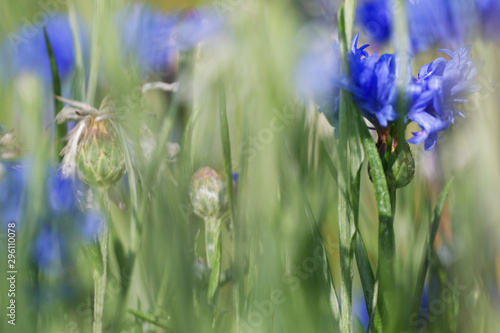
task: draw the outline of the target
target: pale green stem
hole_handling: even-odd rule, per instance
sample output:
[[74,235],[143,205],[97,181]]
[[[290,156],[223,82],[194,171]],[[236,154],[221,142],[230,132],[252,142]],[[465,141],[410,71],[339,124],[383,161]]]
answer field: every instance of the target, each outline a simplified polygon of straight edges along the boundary
[[94,271],[94,314],[93,333],[102,333],[102,328],[104,305],[104,301],[106,288],[107,270],[107,255],[109,238],[109,234],[108,227],[104,224],[100,244],[100,248],[102,256],[102,272]]
[[222,223],[221,219],[214,217],[206,217],[205,220],[205,241],[207,260],[207,264],[211,271],[209,286],[208,291],[208,301],[211,302],[218,288],[220,275],[221,254],[220,241],[220,236]]

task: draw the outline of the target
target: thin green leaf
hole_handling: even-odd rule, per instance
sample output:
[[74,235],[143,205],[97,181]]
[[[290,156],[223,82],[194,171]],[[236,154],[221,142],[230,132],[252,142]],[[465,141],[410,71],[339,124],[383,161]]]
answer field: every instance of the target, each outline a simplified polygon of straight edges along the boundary
[[[52,84],[54,96],[61,96],[61,84],[56,61],[51,44],[44,26],[43,30],[45,41],[46,46],[50,62],[51,68]],[[58,124],[56,122],[55,127],[55,135],[54,139],[55,149],[54,153],[60,163],[63,157],[58,155],[63,149],[65,144],[63,140],[66,135],[67,129],[66,124],[62,123]],[[54,120],[56,117],[58,112],[63,109],[63,103],[54,97]]]
[[[350,204],[349,192],[350,188],[349,179],[349,164],[347,152],[348,144],[348,120],[349,96],[345,90],[341,89],[340,94],[339,110],[338,133],[338,153],[339,169],[337,182],[339,194],[338,199],[338,208],[339,242],[340,246],[339,253],[340,258],[341,281],[340,287],[341,293],[341,332],[352,332],[352,264],[350,247],[352,236],[351,213],[349,208]],[[347,69],[346,52],[345,24],[344,9],[344,5],[341,5],[338,15],[339,23],[340,52],[344,71]]]
[[312,222],[312,226],[311,231],[314,239],[316,243],[320,245],[322,250],[322,258],[326,265],[322,265],[324,281],[327,283],[327,288],[329,292],[328,302],[333,318],[338,325],[341,315],[339,302],[332,275],[331,274],[331,270],[325,247],[325,245],[320,229],[312,211],[310,204],[306,197],[304,196],[306,210],[309,217]]
[[358,271],[360,276],[366,307],[369,314],[372,307],[374,294],[375,277],[370,263],[364,242],[361,235],[359,231],[356,231],[354,238],[354,246]]
[[353,29],[355,13],[356,5],[356,0],[345,0],[344,10],[345,28],[345,34],[346,38],[348,41],[352,40],[353,34]]
[[338,176],[338,172],[332,161],[331,157],[326,148],[324,142],[321,142],[321,147],[323,151],[323,153],[325,157],[326,164],[334,181],[337,182]]
[[423,291],[427,272],[432,254],[434,241],[439,227],[439,223],[442,211],[453,180],[452,177],[443,188],[438,198],[435,208],[434,208],[432,220],[429,226],[429,232],[423,252],[422,259],[418,273],[417,280],[410,310],[410,314],[418,313]]
[[174,330],[173,326],[165,320],[164,319],[146,312],[139,311],[137,310],[129,309],[127,312],[131,314],[137,318],[150,323],[154,325],[164,329],[170,332],[173,332]]
[[93,16],[91,48],[91,52],[90,67],[88,84],[87,97],[86,102],[90,105],[95,105],[94,101],[96,93],[99,72],[101,51],[102,43],[102,36],[104,35],[102,30],[104,19],[104,15],[106,3],[104,0],[93,0],[95,10],[94,11]]
[[78,21],[77,11],[74,2],[68,2],[68,14],[71,31],[74,42],[74,50],[75,60],[74,71],[75,73],[73,83],[73,94],[72,98],[75,100],[83,100],[85,97],[85,71],[83,59],[82,45],[80,37],[81,36],[79,28]]

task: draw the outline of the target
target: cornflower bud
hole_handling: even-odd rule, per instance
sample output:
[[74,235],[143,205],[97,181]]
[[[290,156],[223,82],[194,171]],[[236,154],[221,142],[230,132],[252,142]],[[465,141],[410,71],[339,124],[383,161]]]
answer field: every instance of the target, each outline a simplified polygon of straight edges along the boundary
[[86,128],[80,144],[76,159],[80,176],[86,183],[95,184],[100,187],[108,188],[116,183],[123,175],[125,171],[125,163],[123,155],[114,138],[109,131],[109,120],[104,119],[97,121],[94,119],[90,119],[90,123]]

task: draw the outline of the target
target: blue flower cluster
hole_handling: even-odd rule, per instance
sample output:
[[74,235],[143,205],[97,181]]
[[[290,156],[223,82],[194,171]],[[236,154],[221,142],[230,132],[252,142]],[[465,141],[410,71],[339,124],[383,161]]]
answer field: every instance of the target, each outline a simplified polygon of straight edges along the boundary
[[[470,47],[463,47],[454,52],[443,50],[451,59],[439,58],[429,64],[423,66],[418,73],[418,77],[407,84],[406,95],[408,109],[404,115],[406,121],[410,120],[416,123],[421,127],[421,131],[415,133],[408,141],[413,144],[419,144],[425,141],[425,149],[430,150],[437,141],[437,133],[446,129],[455,122],[455,116],[464,116],[457,107],[461,104],[467,102],[470,94],[479,90],[476,80],[480,68],[470,54]],[[396,77],[396,56],[392,54],[385,54],[379,57],[375,54],[369,56],[365,50],[368,45],[357,48],[358,36],[352,42],[352,48],[348,58],[350,72],[349,83],[345,85],[346,89],[351,92],[356,105],[365,118],[369,120],[375,127],[379,129],[387,126],[398,117],[395,107],[397,92]]]
[[480,89],[476,82],[480,67],[470,55],[470,47],[461,47],[457,51],[441,50],[451,59],[439,58],[421,68],[416,78],[412,78],[408,65],[408,81],[403,89],[408,107],[404,110],[396,110],[396,104],[398,93],[397,79],[398,57],[394,54],[384,54],[379,57],[376,53],[369,55],[366,50],[369,45],[358,46],[359,34],[354,39],[347,57],[350,76],[340,75],[340,64],[338,48],[334,47],[322,52],[322,57],[315,52],[303,58],[298,67],[299,90],[303,96],[311,97],[320,107],[319,111],[324,112],[332,125],[336,126],[338,122],[339,88],[341,86],[352,94],[353,100],[361,113],[378,131],[383,132],[399,117],[404,117],[405,124],[413,121],[422,129],[414,134],[407,142],[414,144],[425,142],[425,149],[429,150],[435,145],[438,133],[455,123],[455,116],[463,116],[459,109],[460,105],[467,102],[470,95]]
[[[420,52],[425,51],[434,46],[443,47],[457,48],[470,40],[475,32],[479,32],[489,38],[500,38],[500,24],[498,18],[500,14],[500,3],[495,0],[423,0],[413,1],[407,0],[406,11],[408,19],[411,44],[413,52]],[[372,42],[378,44],[384,44],[390,40],[393,32],[393,24],[397,9],[393,8],[391,0],[366,0],[359,5],[356,15],[356,22],[364,31]]]
[[425,150],[431,149],[437,141],[437,132],[447,129],[450,125],[455,123],[455,116],[465,117],[458,108],[460,104],[468,102],[468,96],[481,88],[475,83],[480,67],[470,55],[470,47],[463,47],[455,51],[443,50],[451,59],[439,58],[421,68],[412,86],[412,91],[419,94],[418,98],[413,98],[412,105],[407,117],[419,125],[423,129],[417,133],[408,141],[413,144],[419,144],[425,140]]
[[[96,211],[83,211],[78,204],[77,191],[82,188],[80,184],[74,180],[62,178],[60,172],[49,168],[44,186],[44,202],[43,209],[37,216],[37,233],[32,246],[33,260],[39,269],[48,274],[60,274],[69,255],[68,244],[75,244],[81,241],[85,242],[94,238],[98,234],[102,218]],[[30,163],[9,162],[0,164],[0,218],[2,226],[14,221],[18,227],[22,228],[26,218],[26,207],[32,203],[27,202],[29,194],[30,180],[28,176],[31,168]]]

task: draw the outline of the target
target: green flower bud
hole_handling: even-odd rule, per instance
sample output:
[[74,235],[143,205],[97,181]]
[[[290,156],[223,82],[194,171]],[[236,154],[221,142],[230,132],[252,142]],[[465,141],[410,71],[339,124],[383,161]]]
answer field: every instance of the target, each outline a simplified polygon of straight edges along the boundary
[[203,167],[196,171],[192,178],[191,184],[190,197],[195,214],[203,218],[218,217],[226,206],[225,185],[219,174],[209,167]]
[[96,121],[92,119],[86,130],[79,147],[79,150],[76,159],[80,177],[87,183],[96,185],[103,188],[108,188],[117,182],[123,175],[125,171],[125,164],[124,157],[119,147],[112,136],[108,131],[108,127],[107,120]]
[[409,146],[406,142],[404,145],[399,145],[390,155],[387,167],[386,174],[387,181],[389,188],[397,189],[398,188],[404,187],[409,184],[414,177],[415,171],[415,163]]

